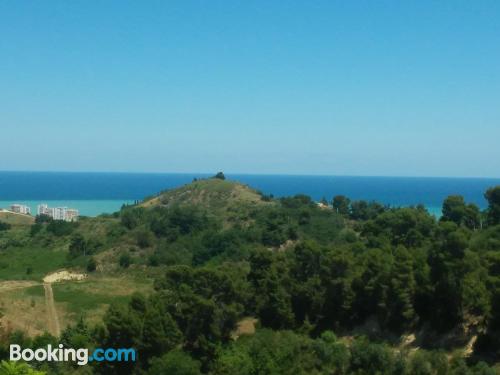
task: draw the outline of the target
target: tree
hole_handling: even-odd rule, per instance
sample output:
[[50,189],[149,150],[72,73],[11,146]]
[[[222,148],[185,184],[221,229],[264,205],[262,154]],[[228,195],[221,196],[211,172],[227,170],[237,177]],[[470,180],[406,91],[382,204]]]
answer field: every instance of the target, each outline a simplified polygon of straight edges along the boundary
[[351,204],[350,215],[351,219],[356,220],[367,220],[375,218],[376,216],[385,211],[385,207],[380,204],[376,202],[369,202],[362,200],[357,201],[353,201]]
[[87,263],[87,264],[86,268],[88,272],[93,272],[95,271],[97,267],[97,263],[95,259],[94,258],[90,258]]
[[350,199],[342,195],[338,195],[333,198],[332,203],[333,209],[338,213],[344,216],[348,216],[349,215],[350,205]]
[[314,351],[325,373],[332,374],[347,374],[349,363],[349,352],[346,346],[337,340],[336,335],[331,331],[324,331],[321,335],[313,344]]
[[[299,335],[291,331],[275,331],[268,329],[260,329],[254,335],[241,337],[234,343],[223,351],[216,361],[214,374],[229,375],[273,374],[308,374],[312,373],[316,374],[320,373],[316,370],[315,365],[319,365],[315,359],[313,347],[313,341],[306,336]],[[325,371],[321,373],[329,373]]]
[[439,236],[436,238],[434,246],[430,251],[429,256],[429,264],[431,268],[431,277],[433,286],[432,321],[436,329],[443,331],[450,329],[462,321],[466,312],[464,301],[464,277],[466,272],[465,265],[466,250],[468,246],[470,231],[451,222],[441,222],[439,225]]
[[66,236],[71,234],[78,224],[79,223],[73,222],[68,222],[60,220],[53,220],[48,223],[46,230],[54,235],[58,237]]
[[122,348],[135,347],[140,343],[142,324],[138,316],[134,312],[127,308],[116,304],[112,304],[104,317],[104,322],[108,332],[106,343],[110,347]]
[[395,358],[390,349],[384,345],[370,342],[367,338],[363,337],[356,339],[350,348],[351,354],[351,369],[352,373],[361,374],[391,374],[395,364]]
[[252,363],[252,359],[249,353],[245,350],[235,345],[233,345],[230,349],[226,349],[220,354],[216,360],[214,367],[214,374],[223,375],[248,375],[254,373],[254,364]]
[[70,254],[72,257],[76,257],[81,255],[85,256],[86,255],[87,247],[87,242],[85,238],[79,233],[76,233],[71,239],[69,250]]
[[127,268],[130,266],[131,262],[131,258],[129,254],[127,253],[125,253],[121,255],[119,259],[119,265],[123,268]]
[[448,361],[445,354],[441,352],[437,351],[432,352],[423,350],[419,350],[411,357],[409,365],[409,374],[420,375],[448,374],[449,368]]
[[421,246],[424,241],[429,239],[435,226],[435,219],[424,210],[416,208],[405,207],[405,208],[392,209],[384,212],[378,215],[373,219],[368,221],[363,225],[362,230],[363,234],[369,238],[375,245],[372,247],[377,247],[382,243],[390,241],[394,245],[403,245],[409,248]]
[[183,341],[185,349],[189,350],[196,358],[201,360],[204,367],[215,356],[219,344],[228,342],[239,318],[243,311],[243,306],[239,302],[242,298],[229,275],[218,270],[203,268],[194,269],[187,266],[174,266],[167,269],[166,277],[156,283],[155,288],[161,292],[155,303],[162,307],[162,311],[168,312],[177,324],[184,337]]
[[253,289],[253,300],[250,304],[257,314],[264,326],[270,327],[276,329],[289,327],[293,324],[294,318],[290,293],[286,290],[283,278],[285,275],[278,270],[274,261],[272,254],[267,251],[257,251],[251,255],[250,260],[251,269],[248,275],[248,279]]
[[442,212],[443,214],[441,218],[442,221],[451,221],[459,225],[464,225],[471,229],[475,229],[479,226],[480,220],[480,213],[479,209],[476,205],[472,204],[467,205],[465,202],[463,197],[458,195],[453,195],[446,198],[443,203]]
[[139,225],[143,221],[145,217],[146,211],[143,207],[138,207],[136,208],[122,208],[120,215],[122,225],[129,229],[133,229]]
[[416,316],[414,308],[414,298],[416,285],[413,272],[413,260],[408,250],[402,246],[398,246],[394,251],[394,263],[392,270],[391,287],[389,291],[388,305],[389,313],[389,326],[398,331],[402,331],[409,327],[413,322]]
[[224,173],[221,171],[217,173],[213,178],[217,179],[224,180],[226,179]]
[[149,375],[197,375],[201,374],[201,364],[186,353],[180,350],[172,350],[165,355],[159,358],[154,358],[151,363],[151,367],[147,373]]
[[145,363],[150,357],[158,356],[175,348],[175,346],[181,343],[182,335],[176,323],[168,312],[161,313],[157,306],[149,306],[144,316],[142,338],[142,342],[140,348],[140,357]]
[[442,208],[442,220],[447,221],[452,221],[459,225],[463,224],[466,209],[466,205],[463,197],[459,195],[453,195],[449,196],[444,200]]
[[485,197],[489,204],[487,212],[488,223],[491,225],[495,225],[500,224],[500,186],[496,186],[487,190],[485,194]]
[[466,208],[465,214],[464,221],[465,226],[471,229],[475,230],[480,227],[481,223],[481,214],[480,210],[478,206],[474,204],[469,204]]

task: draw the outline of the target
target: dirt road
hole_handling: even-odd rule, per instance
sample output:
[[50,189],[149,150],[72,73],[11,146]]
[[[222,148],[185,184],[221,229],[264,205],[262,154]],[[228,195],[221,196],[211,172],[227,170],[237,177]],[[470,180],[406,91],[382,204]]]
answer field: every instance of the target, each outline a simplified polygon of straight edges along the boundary
[[45,297],[47,312],[48,316],[47,317],[48,327],[49,332],[53,335],[57,337],[60,335],[60,328],[59,321],[56,308],[55,306],[53,292],[52,288],[51,283],[44,283]]

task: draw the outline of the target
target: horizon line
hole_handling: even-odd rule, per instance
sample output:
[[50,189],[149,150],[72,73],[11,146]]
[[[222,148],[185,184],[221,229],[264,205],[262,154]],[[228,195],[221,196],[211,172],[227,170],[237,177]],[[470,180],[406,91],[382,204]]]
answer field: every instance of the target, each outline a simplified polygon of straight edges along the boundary
[[[272,176],[295,177],[326,177],[375,178],[414,178],[437,179],[485,179],[500,180],[500,177],[484,176],[436,176],[414,175],[372,175],[352,174],[354,175],[342,174],[314,173],[266,173],[244,172],[229,172],[221,171],[227,176],[235,175],[256,176]],[[198,175],[209,176],[214,175],[220,171],[210,172],[179,172],[145,171],[98,171],[86,170],[82,171],[60,170],[0,170],[0,173],[41,173],[82,174],[118,174],[159,175]]]

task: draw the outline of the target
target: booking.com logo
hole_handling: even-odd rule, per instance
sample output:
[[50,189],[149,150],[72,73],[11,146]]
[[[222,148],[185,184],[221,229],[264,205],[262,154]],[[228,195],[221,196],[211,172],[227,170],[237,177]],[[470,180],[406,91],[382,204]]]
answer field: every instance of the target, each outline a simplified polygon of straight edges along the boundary
[[34,360],[41,362],[75,362],[81,366],[86,365],[90,362],[136,362],[136,350],[132,348],[98,348],[94,349],[93,353],[89,355],[89,349],[82,348],[78,349],[70,348],[65,348],[62,343],[57,347],[53,347],[49,344],[46,348],[30,349],[31,348],[22,349],[20,345],[14,344],[10,346],[10,361],[17,361],[22,360],[29,362]]

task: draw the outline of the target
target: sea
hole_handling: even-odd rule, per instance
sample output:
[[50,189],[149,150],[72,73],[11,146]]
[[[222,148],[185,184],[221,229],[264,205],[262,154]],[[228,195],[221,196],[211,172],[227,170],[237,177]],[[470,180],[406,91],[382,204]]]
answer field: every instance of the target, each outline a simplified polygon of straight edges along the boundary
[[[29,205],[34,213],[38,204],[45,203],[52,207],[66,206],[80,210],[81,215],[90,216],[116,212],[125,204],[129,204],[162,191],[180,186],[190,182],[195,178],[206,178],[212,175],[201,173],[111,173],[29,172],[0,172],[0,208],[6,208],[15,203]],[[325,197],[329,202],[336,195],[344,195],[353,200],[377,201],[390,206],[401,207],[422,204],[434,215],[440,216],[442,201],[449,195],[462,195],[467,202],[475,203],[482,209],[486,208],[487,203],[484,198],[484,192],[490,187],[500,185],[500,179],[484,178],[392,177],[330,176],[233,174],[226,174],[226,178],[244,183],[266,194],[271,194],[277,197],[305,194],[318,201]]]

